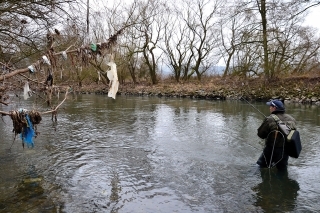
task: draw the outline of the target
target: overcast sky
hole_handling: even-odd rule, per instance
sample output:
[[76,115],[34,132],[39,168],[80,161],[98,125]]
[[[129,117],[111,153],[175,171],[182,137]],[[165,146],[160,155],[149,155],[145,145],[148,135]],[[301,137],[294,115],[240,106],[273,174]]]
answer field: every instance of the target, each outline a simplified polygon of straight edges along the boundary
[[320,6],[316,6],[318,7],[315,7],[311,9],[310,10],[309,14],[306,18],[306,22],[305,22],[306,24],[316,28],[319,30],[319,34],[320,32]]

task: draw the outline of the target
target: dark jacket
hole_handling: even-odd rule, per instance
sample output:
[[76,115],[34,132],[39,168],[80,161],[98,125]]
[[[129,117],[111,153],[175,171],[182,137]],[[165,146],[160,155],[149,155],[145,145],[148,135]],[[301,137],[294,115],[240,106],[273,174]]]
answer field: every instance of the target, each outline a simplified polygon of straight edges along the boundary
[[[275,140],[275,147],[282,147],[284,143],[284,137],[277,131],[278,127],[277,123],[274,118],[271,115],[266,118],[258,129],[258,133],[257,134],[260,138],[265,139],[265,145],[268,146],[273,146]],[[282,111],[275,111],[271,113],[277,115],[280,120],[286,123],[286,125],[290,127],[292,129],[296,129],[296,123],[295,119],[291,116],[287,114]],[[273,139],[276,137],[276,140]]]

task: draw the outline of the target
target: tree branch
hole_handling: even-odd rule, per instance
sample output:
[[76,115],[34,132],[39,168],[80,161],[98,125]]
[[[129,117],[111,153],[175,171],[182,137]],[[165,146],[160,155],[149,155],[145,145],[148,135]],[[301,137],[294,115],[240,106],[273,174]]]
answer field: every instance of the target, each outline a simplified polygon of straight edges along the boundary
[[56,113],[56,112],[60,106],[64,103],[67,98],[67,96],[69,92],[70,87],[69,86],[66,90],[65,97],[59,104],[59,105],[56,106],[53,110],[42,112],[39,113],[42,114]]

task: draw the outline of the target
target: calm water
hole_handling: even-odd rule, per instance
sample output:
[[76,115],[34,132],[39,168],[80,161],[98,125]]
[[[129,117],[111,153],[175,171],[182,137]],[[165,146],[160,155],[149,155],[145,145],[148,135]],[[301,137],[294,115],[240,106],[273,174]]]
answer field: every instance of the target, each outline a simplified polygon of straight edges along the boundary
[[[105,96],[83,95],[70,97],[58,113],[58,123],[52,123],[50,115],[45,115],[37,130],[41,133],[35,140],[35,149],[22,148],[21,141],[18,137],[10,149],[14,136],[12,132],[12,121],[7,115],[0,122],[0,212],[61,212],[76,213],[99,212],[128,213],[179,212],[183,213],[198,212],[320,212],[320,187],[320,154],[319,134],[320,130],[320,108],[312,106],[287,105],[287,111],[297,119],[304,148],[298,160],[290,157],[288,171],[279,173],[276,169],[259,169],[255,164],[263,148],[262,142],[256,135],[256,130],[263,120],[263,116],[245,102],[235,101],[216,101],[118,96],[116,101]],[[29,108],[41,106],[30,101],[29,103],[18,103],[10,106]],[[267,116],[269,108],[263,103],[252,103]],[[9,111],[10,107],[0,106],[0,110]]]

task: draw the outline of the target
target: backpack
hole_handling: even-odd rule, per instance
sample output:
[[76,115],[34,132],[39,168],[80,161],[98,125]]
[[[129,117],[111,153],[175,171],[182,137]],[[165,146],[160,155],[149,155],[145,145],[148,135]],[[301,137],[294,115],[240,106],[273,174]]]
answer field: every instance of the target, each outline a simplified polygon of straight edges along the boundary
[[285,124],[285,122],[281,121],[275,114],[271,114],[272,118],[273,117],[277,124],[279,128],[281,133],[285,136],[285,145],[286,151],[289,156],[294,158],[298,158],[300,153],[302,149],[299,131],[292,129]]

